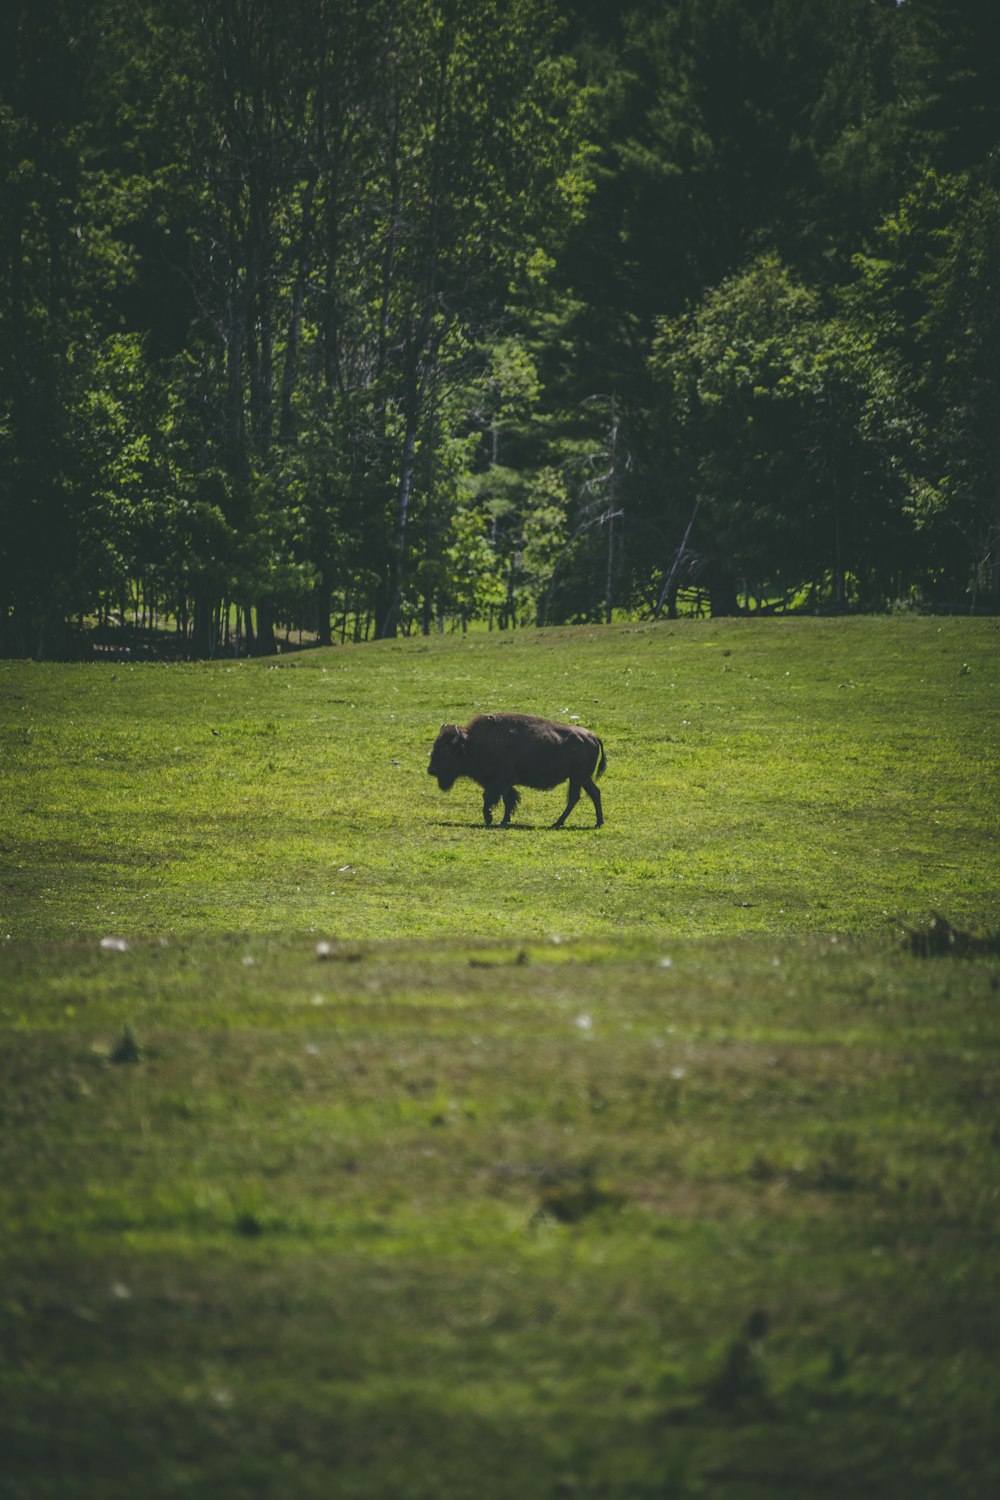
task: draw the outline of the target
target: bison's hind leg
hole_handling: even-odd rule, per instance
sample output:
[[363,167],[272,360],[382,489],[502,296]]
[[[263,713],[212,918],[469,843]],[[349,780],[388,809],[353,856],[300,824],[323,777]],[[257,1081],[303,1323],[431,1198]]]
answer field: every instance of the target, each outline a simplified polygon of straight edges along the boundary
[[580,783],[570,780],[567,804],[562,814],[550,827],[559,828],[563,826],[570,813],[577,804],[582,790],[586,791],[593,803],[596,811],[596,827],[602,826],[603,820],[601,797],[600,792],[592,779]]
[[601,827],[603,823],[603,818],[601,794],[593,779],[583,783],[583,788],[587,793],[594,805],[596,813],[596,827]]
[[567,804],[559,818],[550,826],[554,829],[563,826],[569,814],[575,806],[579,799],[581,790],[581,783],[570,779]]

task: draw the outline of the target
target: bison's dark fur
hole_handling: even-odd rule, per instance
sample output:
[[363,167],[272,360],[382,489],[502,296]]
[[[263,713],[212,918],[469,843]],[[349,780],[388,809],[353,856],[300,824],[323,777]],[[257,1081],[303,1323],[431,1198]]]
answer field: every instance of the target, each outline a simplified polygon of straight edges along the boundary
[[594,780],[605,770],[606,758],[600,738],[586,729],[517,713],[499,713],[477,716],[465,728],[456,724],[442,726],[432,750],[428,770],[443,791],[449,791],[459,777],[469,777],[483,788],[483,813],[486,826],[493,824],[492,810],[502,798],[505,809],[501,827],[507,827],[520,800],[517,785],[545,791],[569,781],[567,806],[552,827],[561,827],[585,790],[595,806],[597,827],[603,823],[601,796]]

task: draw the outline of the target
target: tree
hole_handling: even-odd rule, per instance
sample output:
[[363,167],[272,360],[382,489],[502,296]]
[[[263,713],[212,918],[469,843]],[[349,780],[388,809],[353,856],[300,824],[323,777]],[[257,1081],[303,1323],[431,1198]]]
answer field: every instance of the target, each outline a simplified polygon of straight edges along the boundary
[[608,619],[616,608],[671,608],[682,579],[708,589],[715,612],[737,608],[737,590],[782,596],[810,584],[813,602],[845,607],[902,593],[998,600],[996,149],[1000,135],[996,7],[983,0],[844,0],[834,7],[775,0],[640,0],[616,9],[585,0],[242,0],[91,0],[13,0],[0,14],[0,643],[11,651],[70,649],[69,620],[173,616],[180,649],[203,656],[227,646],[235,608],[241,645],[273,651],[278,621],[312,624],[320,639],[433,627],[449,611],[509,625],[525,618]]
[[819,295],[797,281],[774,255],[767,255],[711,293],[694,314],[661,323],[654,359],[663,392],[663,418],[672,436],[672,483],[683,497],[680,515],[698,506],[694,537],[715,614],[733,611],[738,579],[758,594],[790,593],[806,582],[837,607],[849,599],[874,604],[899,566],[899,548],[905,544],[906,475],[899,460],[905,437],[905,414],[896,406],[890,368],[880,359],[872,332],[843,314],[826,315]]
[[[406,68],[419,81],[404,95],[408,108],[391,140],[393,280],[387,291],[388,314],[397,331],[396,388],[401,442],[397,471],[392,573],[380,634],[395,630],[407,561],[409,519],[419,434],[434,390],[460,372],[465,349],[491,332],[515,289],[543,275],[548,264],[546,247],[580,208],[583,188],[577,164],[577,129],[569,65],[550,56],[553,9],[523,0],[491,0],[472,9],[453,3],[423,6],[424,27],[407,33]],[[406,223],[405,244],[394,221]]]
[[992,0],[907,0],[900,13],[906,29],[914,103],[912,123],[920,164],[948,174],[979,170],[1000,145],[1000,12]]
[[878,242],[878,254],[863,262],[859,292],[866,316],[888,356],[896,361],[910,401],[919,414],[919,441],[914,446],[914,467],[919,481],[913,492],[913,513],[923,544],[919,580],[927,594],[953,603],[967,591],[973,603],[987,598],[995,609],[1000,602],[1000,360],[1000,194],[995,186],[965,173],[948,175],[929,170],[903,198],[896,214],[887,219]]
[[67,617],[85,608],[94,591],[121,576],[126,550],[120,504],[136,452],[122,402],[137,345],[108,339],[107,305],[132,272],[129,257],[106,231],[100,202],[101,176],[88,167],[86,102],[95,63],[97,28],[60,0],[15,4],[6,8],[0,77],[0,451],[0,649],[39,654],[63,649],[60,635]]

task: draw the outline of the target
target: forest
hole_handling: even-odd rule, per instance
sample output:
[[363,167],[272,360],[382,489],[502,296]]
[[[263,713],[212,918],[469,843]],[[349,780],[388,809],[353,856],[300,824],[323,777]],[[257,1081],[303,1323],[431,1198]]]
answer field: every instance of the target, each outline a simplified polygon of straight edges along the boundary
[[295,632],[321,644],[406,634],[710,612],[933,610],[972,612],[1000,609],[1000,6],[982,0],[389,0],[7,0],[0,25],[0,655],[70,658],[127,638],[137,653],[271,655]]

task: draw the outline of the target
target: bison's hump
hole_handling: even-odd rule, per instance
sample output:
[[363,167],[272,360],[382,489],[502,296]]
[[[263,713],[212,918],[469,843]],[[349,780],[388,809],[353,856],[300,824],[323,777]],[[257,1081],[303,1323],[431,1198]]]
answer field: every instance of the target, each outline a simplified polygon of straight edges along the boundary
[[[547,784],[552,785],[576,772],[578,755],[587,761],[600,752],[600,743],[596,736],[582,727],[554,722],[537,716],[512,713],[479,715],[469,723],[466,730],[468,751],[474,761],[486,757],[491,775],[495,764],[498,774],[512,764],[525,776],[525,784],[536,784],[534,776],[544,774]],[[591,766],[581,764],[583,775],[590,774]]]
[[580,727],[549,720],[540,716],[522,714],[510,712],[481,715],[473,719],[468,726],[469,732],[479,726],[488,726],[495,732],[512,736],[524,735],[530,738],[551,739],[555,737],[561,739],[571,738],[581,735],[589,737],[589,732]]

